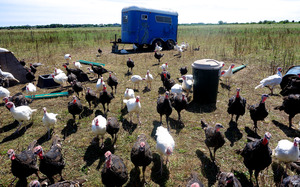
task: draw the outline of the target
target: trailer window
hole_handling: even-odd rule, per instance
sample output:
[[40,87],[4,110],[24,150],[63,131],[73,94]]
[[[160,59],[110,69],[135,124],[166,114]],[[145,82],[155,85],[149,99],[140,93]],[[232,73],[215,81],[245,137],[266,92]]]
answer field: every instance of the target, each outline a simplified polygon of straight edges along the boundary
[[148,20],[148,15],[144,14],[142,14],[141,17],[142,20]]
[[125,15],[123,16],[122,17],[122,23],[127,23],[128,21],[128,17],[129,16]]
[[164,23],[168,23],[171,24],[172,22],[172,18],[171,17],[163,16],[155,16],[156,22]]

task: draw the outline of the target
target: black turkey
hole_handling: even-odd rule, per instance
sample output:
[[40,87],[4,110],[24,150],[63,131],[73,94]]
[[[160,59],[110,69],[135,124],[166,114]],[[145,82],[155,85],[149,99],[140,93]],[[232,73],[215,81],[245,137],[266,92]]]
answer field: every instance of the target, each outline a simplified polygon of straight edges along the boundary
[[188,71],[186,66],[185,66],[183,67],[182,67],[179,69],[181,76],[187,74]]
[[83,107],[79,99],[77,98],[75,97],[77,96],[73,96],[72,102],[71,100],[68,104],[68,110],[70,114],[72,114],[74,121],[76,121],[76,115],[80,115],[83,110]]
[[[130,57],[127,61],[128,72],[127,73],[128,75],[132,74],[132,70],[135,65],[133,60],[132,60]],[[129,69],[130,67],[131,71],[129,73]]]
[[113,187],[117,186],[121,186],[126,183],[128,179],[128,175],[127,168],[123,161],[120,157],[113,154],[109,151],[108,150],[105,154],[105,158],[106,158],[103,169],[102,168],[101,174],[102,182],[105,186],[109,186]]
[[98,80],[100,75],[101,78],[103,76],[101,75],[108,72],[108,70],[107,70],[101,66],[95,66],[92,64],[90,64],[91,67],[95,74],[96,73],[98,76]]
[[[225,140],[224,136],[220,131],[221,127],[222,129],[223,127],[220,123],[216,123],[214,127],[207,125],[202,119],[201,121],[201,125],[205,132],[205,143],[209,150],[211,159],[214,161],[215,159],[215,154],[217,150],[225,144]],[[214,154],[212,155],[210,148],[211,147],[215,148],[214,149]]]
[[107,80],[107,84],[111,87],[113,93],[113,87],[115,87],[115,93],[116,95],[116,91],[118,83],[117,77],[111,74],[113,73],[109,72],[109,76]]
[[87,91],[85,97],[85,98],[88,102],[89,104],[89,108],[91,108],[91,101],[94,105],[95,108],[97,104],[97,98],[98,100],[96,93],[89,87],[87,87]]
[[157,53],[156,49],[154,52],[155,52],[154,56],[158,61],[160,64],[160,60],[164,55],[165,54]]
[[142,134],[138,136],[137,140],[133,146],[131,152],[131,161],[135,166],[137,170],[139,166],[142,166],[143,178],[144,181],[145,179],[145,172],[146,168],[152,161],[152,153],[149,145],[146,140],[147,140],[145,135],[143,134]]
[[168,131],[169,129],[170,131],[169,126],[169,116],[171,115],[172,111],[172,107],[171,102],[169,98],[169,94],[168,90],[165,94],[165,96],[159,96],[157,100],[157,111],[160,115],[160,122],[162,125],[162,116],[165,115],[166,115],[166,119]]
[[261,98],[261,100],[259,104],[253,105],[248,106],[249,112],[250,112],[250,116],[254,123],[254,129],[256,133],[257,131],[257,121],[260,121],[265,119],[268,115],[268,111],[267,111],[265,106],[265,102],[268,97],[268,95],[267,94],[263,94]]
[[38,146],[34,148],[34,153],[39,156],[40,160],[39,170],[44,174],[45,174],[52,184],[54,183],[53,175],[59,174],[61,178],[61,182],[63,180],[62,173],[63,168],[64,170],[65,164],[64,159],[62,154],[61,151],[62,150],[61,147],[62,140],[56,135],[53,139],[53,141],[50,149],[45,155],[41,146]]
[[32,73],[30,69],[29,68],[25,76],[28,81],[31,82],[35,79],[35,76],[33,72]]
[[236,123],[237,123],[239,116],[243,116],[245,113],[246,103],[246,99],[241,96],[240,95],[240,90],[241,89],[237,88],[237,92],[235,96],[233,96],[229,99],[227,111],[230,115],[231,113],[231,121],[233,120],[233,116],[236,115]]
[[172,105],[177,112],[178,114],[178,121],[181,122],[181,117],[180,112],[185,109],[186,109],[186,108],[188,104],[187,98],[185,94],[183,93],[178,94],[174,93],[176,94],[171,93],[171,97],[170,98]]
[[264,138],[247,143],[243,150],[242,151],[238,150],[236,152],[241,155],[244,159],[244,163],[247,168],[248,168],[250,176],[250,181],[252,181],[252,177],[253,169],[255,172],[256,185],[258,186],[258,182],[257,178],[259,174],[259,172],[263,170],[269,166],[272,162],[272,151],[269,147],[269,141],[272,135],[268,132],[266,132]]
[[106,132],[111,135],[111,136],[113,140],[113,143],[114,145],[117,139],[117,134],[120,128],[120,126],[117,118],[115,117],[108,117],[107,119]]
[[289,128],[293,127],[292,126],[292,120],[296,114],[300,113],[300,96],[299,94],[293,95],[295,94],[291,94],[287,96],[286,95],[283,99],[283,102],[281,106],[278,106],[273,109],[278,110],[282,111],[282,110],[289,115]]
[[79,93],[83,91],[83,88],[82,83],[76,80],[75,79],[72,83],[71,81],[71,85],[73,90],[78,96],[79,98]]
[[[108,93],[106,89],[107,89],[105,85],[103,85],[103,90],[100,92],[99,97],[99,103],[101,103],[104,109],[104,113],[109,111],[109,105],[111,101],[114,97],[112,93]],[[106,112],[105,104],[107,104],[107,110]]]
[[9,149],[7,153],[9,157],[11,160],[11,171],[14,176],[18,178],[19,178],[19,180],[18,184],[20,184],[20,186],[26,186],[27,184],[27,177],[33,174],[36,174],[38,177],[40,179],[38,175],[38,168],[36,164],[37,162],[36,156],[34,154],[34,147],[37,141],[32,141],[34,142],[30,143],[27,149],[27,150],[22,151],[20,154],[15,154],[14,150],[13,149]]

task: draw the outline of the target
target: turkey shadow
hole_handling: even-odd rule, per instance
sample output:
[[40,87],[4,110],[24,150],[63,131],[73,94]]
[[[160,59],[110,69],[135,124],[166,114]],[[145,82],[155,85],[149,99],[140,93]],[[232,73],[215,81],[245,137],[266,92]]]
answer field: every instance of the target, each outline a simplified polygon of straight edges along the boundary
[[89,109],[88,107],[84,106],[83,109],[82,113],[80,114],[82,118],[90,116],[92,113],[93,115],[93,110]]
[[154,126],[151,133],[151,137],[156,141],[156,132],[158,127],[162,125],[161,124],[159,121],[155,120],[153,122],[153,126]]
[[127,114],[128,114],[127,105],[125,103],[125,107],[121,109],[121,115],[124,116]]
[[143,92],[143,94],[151,91],[151,89],[150,89],[146,86],[145,86],[142,92]]
[[69,119],[66,126],[65,126],[63,130],[62,128],[61,134],[63,135],[63,139],[64,139],[74,133],[76,133],[78,128],[76,123],[75,123],[74,119]]
[[122,124],[123,129],[129,133],[131,135],[136,128],[137,128],[137,124],[133,123],[130,123],[127,119],[123,119]]
[[200,104],[193,100],[193,101],[190,102],[187,107],[186,110],[190,112],[197,113],[210,113],[216,110],[217,108],[216,109],[216,105],[215,103],[211,104]]
[[166,182],[168,181],[170,173],[168,167],[164,164],[163,163],[162,173],[162,175],[160,171],[161,167],[161,159],[159,154],[153,153],[153,165],[151,169],[151,180],[157,184],[161,187],[162,187],[166,186]]
[[180,132],[184,127],[184,123],[177,120],[173,120],[175,119],[169,117],[169,124],[171,128],[171,129],[175,129],[176,130],[176,134],[179,134]]
[[231,147],[235,144],[233,143],[236,142],[242,138],[243,136],[243,135],[240,131],[237,126],[239,124],[235,123],[237,122],[231,121],[229,123],[229,128],[227,128],[227,129],[224,134],[225,134],[226,138],[230,141],[230,145]]
[[133,167],[130,172],[130,178],[129,182],[126,185],[126,187],[137,187],[144,186],[144,181],[141,181],[140,176],[141,173],[139,167]]
[[1,128],[0,129],[0,133],[3,133],[11,130],[17,127],[19,124],[17,120],[14,121],[14,122],[5,126]]
[[160,64],[160,62],[156,63],[158,64],[154,64],[151,66],[159,66]]
[[99,142],[94,143],[90,143],[90,144],[87,149],[85,153],[83,158],[86,163],[81,169],[83,171],[87,170],[85,169],[87,168],[93,164],[96,160],[100,159],[98,164],[96,168],[98,170],[99,170],[101,166],[104,162],[105,161],[105,157],[104,155],[109,149],[113,154],[114,152],[114,148],[110,146],[109,147],[111,141],[106,139],[104,142],[104,146],[102,149],[99,145]]
[[102,115],[103,117],[107,118],[107,115],[105,114],[100,110],[96,110],[95,113],[95,117],[99,116],[97,115]]
[[22,136],[23,134],[24,136],[24,134],[28,128],[29,128],[33,125],[32,121],[31,123],[26,126],[25,126],[18,131],[20,132],[15,132],[3,139],[0,143],[0,144],[10,141],[14,140]]
[[239,180],[242,186],[253,187],[253,183],[250,182],[244,172],[235,171],[235,169],[233,172],[235,177]]
[[271,165],[273,173],[273,179],[277,187],[281,182],[282,177],[285,177],[283,176],[287,174],[284,172],[284,168],[279,164],[281,163],[273,162],[272,161],[272,165]]
[[202,164],[201,165],[201,171],[204,177],[206,177],[208,180],[208,186],[210,186],[214,185],[217,180],[217,175],[220,171],[220,169],[215,163],[211,161],[211,159],[206,156],[203,152],[198,149],[197,148],[196,153],[197,157],[199,158]]
[[250,137],[260,139],[261,137],[251,129],[249,127],[245,127],[245,132],[246,132],[248,137]]
[[5,106],[6,103],[0,103],[0,107]]
[[128,71],[124,74],[126,78],[126,76],[128,76],[132,75],[132,72]]
[[139,89],[134,89],[133,88],[134,92],[139,92]]
[[46,131],[46,133],[41,137],[37,140],[37,144],[40,145],[41,145],[46,142],[50,140],[51,140],[52,136],[53,129],[51,127],[50,132],[50,137],[48,140],[48,131]]
[[286,135],[286,136],[291,137],[299,137],[300,135],[300,134],[299,130],[290,128],[288,126],[281,123],[275,120],[272,120],[272,123],[283,131]]
[[158,92],[158,94],[164,94],[166,91],[167,90],[163,87],[159,87]]
[[222,83],[220,83],[220,84],[223,89],[228,89],[226,90],[230,91],[231,87],[232,86]]

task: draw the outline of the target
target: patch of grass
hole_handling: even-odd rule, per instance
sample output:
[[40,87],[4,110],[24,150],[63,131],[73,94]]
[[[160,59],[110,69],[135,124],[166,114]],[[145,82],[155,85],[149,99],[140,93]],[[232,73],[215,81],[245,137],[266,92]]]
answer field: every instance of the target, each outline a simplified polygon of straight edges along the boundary
[[[230,90],[219,85],[216,107],[215,111],[207,111],[201,106],[190,106],[193,110],[188,109],[181,112],[184,128],[177,128],[177,113],[174,109],[171,115],[171,134],[175,141],[175,151],[169,158],[170,163],[164,167],[163,175],[155,173],[160,167],[160,158],[156,150],[155,133],[156,129],[159,125],[159,115],[156,111],[156,104],[157,98],[162,92],[162,84],[158,75],[161,71],[152,52],[139,53],[120,55],[111,53],[111,46],[109,42],[114,40],[114,34],[120,34],[120,28],[68,29],[12,30],[0,30],[2,47],[12,50],[18,59],[25,59],[26,63],[35,62],[42,62],[43,66],[38,67],[37,76],[52,73],[55,67],[63,70],[64,54],[69,53],[74,61],[81,59],[106,64],[105,68],[116,73],[119,82],[117,93],[111,103],[107,117],[113,116],[119,119],[120,129],[115,147],[111,145],[111,137],[107,133],[104,138],[105,149],[90,144],[95,135],[91,131],[91,122],[94,117],[104,112],[102,106],[98,106],[87,116],[80,119],[76,118],[76,125],[73,126],[72,116],[68,113],[67,104],[73,96],[48,99],[35,100],[30,106],[39,110],[34,114],[33,124],[22,134],[16,137],[11,135],[16,129],[12,116],[4,106],[0,106],[0,151],[2,164],[0,170],[0,185],[7,186],[14,178],[10,170],[11,161],[7,158],[6,153],[8,149],[12,148],[18,153],[26,148],[33,139],[39,140],[46,153],[50,148],[52,141],[44,139],[47,130],[42,123],[43,107],[47,107],[49,112],[58,113],[58,121],[53,130],[53,134],[57,134],[64,138],[62,146],[66,166],[62,173],[65,179],[87,178],[86,186],[102,186],[100,173],[104,162],[104,153],[108,150],[121,157],[126,165],[129,173],[135,168],[130,159],[131,149],[139,134],[146,134],[148,142],[154,155],[154,162],[147,167],[145,174],[145,180],[149,183],[145,186],[185,186],[191,172],[196,171],[199,175],[200,180],[207,186],[215,186],[217,171],[235,171],[246,187],[249,183],[249,174],[247,169],[244,165],[241,156],[235,154],[235,150],[243,148],[247,142],[247,137],[253,130],[253,124],[248,111],[241,117],[234,132],[230,123],[231,116],[227,114],[227,107],[228,99],[234,95],[237,87],[241,88],[240,94],[247,99],[247,104],[254,104],[259,102],[261,94],[269,92],[268,88],[254,89],[260,80],[275,73],[277,65],[283,67],[284,74],[290,65],[300,65],[300,24],[277,25],[249,25],[179,26],[178,43],[185,41],[191,46],[184,52],[181,58],[174,57],[175,51],[162,51],[165,55],[162,59],[162,63],[168,62],[168,70],[175,81],[180,77],[178,69],[182,66],[188,66],[188,74],[192,74],[191,64],[198,59],[210,58],[225,62],[224,70],[233,62],[237,66],[248,63],[247,67],[233,75]],[[288,116],[283,112],[272,110],[283,102],[281,96],[272,96],[265,102],[270,114],[264,122],[258,122],[258,136],[262,136],[267,130],[272,134],[270,146],[273,150],[280,139],[292,139],[300,134],[297,129],[288,130]],[[125,75],[127,71],[126,61],[130,56],[135,62],[133,73],[144,77],[148,69],[154,77],[151,91],[144,92],[145,83],[140,84],[140,90],[134,94],[139,95],[141,99],[142,110],[140,117],[142,124],[138,124],[136,114],[132,115],[133,125],[128,124],[129,114],[125,112],[122,103],[123,93],[127,87],[132,88],[130,77]],[[221,123],[225,127],[221,131],[227,134],[225,145],[216,151],[216,164],[210,160],[209,152],[204,142],[205,136],[199,120],[203,119],[210,124]],[[260,186],[275,186],[272,167],[269,167],[259,179]],[[8,89],[13,94],[20,92],[24,85],[17,85]],[[37,94],[49,93],[60,89],[38,89]],[[96,83],[88,82],[83,85],[96,90]],[[131,49],[132,45],[119,45],[119,48]],[[96,57],[99,46],[103,51],[103,55]],[[80,100],[84,106],[89,106],[82,95]],[[300,114],[293,119],[294,124],[300,120]],[[33,174],[27,181],[37,179]],[[166,127],[165,115],[161,124]],[[191,50],[199,46],[201,50],[195,51]],[[108,74],[103,74],[104,80],[108,79]],[[278,86],[273,93],[280,93]],[[82,71],[87,71],[85,65]],[[192,93],[190,102],[194,99]],[[55,181],[60,180],[57,175]],[[63,91],[72,89],[68,87]]]

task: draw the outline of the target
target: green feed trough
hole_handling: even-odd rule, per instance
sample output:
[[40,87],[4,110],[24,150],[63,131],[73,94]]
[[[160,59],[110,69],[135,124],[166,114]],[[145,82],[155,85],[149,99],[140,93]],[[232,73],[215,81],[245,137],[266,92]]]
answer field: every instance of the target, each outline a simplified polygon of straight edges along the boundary
[[243,65],[236,67],[232,69],[232,72],[235,73],[240,70],[246,67],[248,65],[246,64],[244,65]]
[[93,62],[82,60],[77,61],[80,62],[80,63],[89,65],[92,64],[96,66],[105,66],[105,64],[101,63]]
[[32,97],[28,95],[29,96],[25,96],[26,98],[35,99],[40,99],[51,98],[64,96],[68,96],[69,94],[69,92],[57,92],[59,93],[55,93],[41,94],[33,95],[33,97]]

